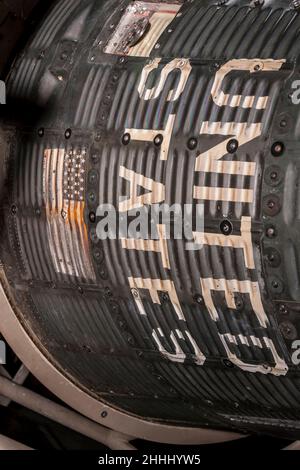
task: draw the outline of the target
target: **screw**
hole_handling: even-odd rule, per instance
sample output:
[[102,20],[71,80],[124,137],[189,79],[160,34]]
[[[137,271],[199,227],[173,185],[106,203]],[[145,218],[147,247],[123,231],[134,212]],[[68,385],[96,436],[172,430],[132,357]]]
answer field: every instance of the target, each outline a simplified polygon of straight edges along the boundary
[[279,313],[283,315],[287,315],[288,314],[288,310],[286,306],[283,304],[282,303],[279,307]]
[[139,297],[139,293],[137,289],[132,289],[132,291],[131,291],[134,298],[138,299]]
[[271,180],[273,180],[273,181],[277,179],[278,175],[279,174],[275,171],[273,171],[270,175]]
[[226,220],[225,220],[221,223],[220,227],[221,231],[224,235],[228,236],[232,233],[233,229],[233,227],[230,221]]
[[63,209],[62,208],[61,215],[64,221],[65,220],[67,219],[67,212]]
[[102,279],[106,279],[107,275],[106,271],[102,268],[99,272],[100,275]]
[[274,227],[272,226],[268,227],[266,230],[266,234],[268,238],[274,238],[276,235],[276,231]]
[[89,219],[91,223],[95,223],[96,221],[96,216],[95,212],[90,212],[89,217]]
[[93,163],[96,164],[99,162],[99,156],[97,154],[93,154],[91,158]]
[[109,414],[105,411],[104,410],[101,414],[102,419],[103,418],[106,418],[108,415]]
[[100,249],[96,248],[95,248],[93,252],[93,255],[96,261],[99,262],[102,260],[102,251]]
[[276,157],[282,155],[285,149],[284,144],[280,142],[277,142],[273,144],[271,150],[272,155]]
[[227,145],[227,149],[228,153],[230,153],[232,154],[236,152],[239,146],[239,142],[235,139],[231,139],[228,143]]
[[203,302],[203,297],[201,295],[197,294],[194,296],[194,298],[195,302],[199,304],[203,304],[204,300]]
[[68,139],[70,138],[72,134],[72,130],[71,129],[67,129],[65,132],[65,138]]
[[98,179],[98,174],[95,170],[91,170],[89,174],[89,183],[92,185],[96,183]]
[[281,119],[280,126],[280,127],[285,128],[287,126],[287,122],[284,118],[282,121]]
[[158,147],[160,147],[162,145],[163,141],[163,136],[160,134],[159,134],[155,137],[154,141],[154,145]]
[[11,210],[12,215],[16,215],[17,211],[17,206],[16,205],[12,205]]
[[92,203],[94,203],[96,199],[96,195],[94,191],[90,191],[88,197],[89,201]]
[[192,137],[193,138],[190,138],[187,145],[190,150],[192,150],[196,149],[196,148],[198,144],[198,142],[196,138]]
[[43,137],[44,135],[44,128],[40,128],[39,130],[38,128],[38,135],[39,137]]
[[130,143],[131,139],[131,137],[129,133],[125,133],[123,136],[122,141],[123,145],[128,145]]

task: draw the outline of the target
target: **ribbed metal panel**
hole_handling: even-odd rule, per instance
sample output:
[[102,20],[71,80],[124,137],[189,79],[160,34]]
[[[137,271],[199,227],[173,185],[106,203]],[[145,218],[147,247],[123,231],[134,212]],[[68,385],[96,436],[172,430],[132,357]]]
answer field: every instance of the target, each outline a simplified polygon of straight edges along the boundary
[[[3,201],[5,234],[0,253],[13,297],[20,309],[20,319],[43,353],[74,382],[90,393],[121,409],[142,417],[192,426],[201,425],[244,428],[257,422],[257,430],[281,428],[279,420],[289,423],[288,429],[298,431],[300,415],[299,369],[292,361],[292,341],[282,334],[282,321],[289,322],[299,331],[299,221],[298,108],[291,104],[289,96],[292,80],[298,77],[294,63],[299,59],[300,15],[288,2],[273,0],[260,7],[249,2],[231,0],[218,5],[212,1],[176,2],[181,8],[161,35],[159,28],[150,32],[158,39],[148,58],[143,37],[133,54],[109,54],[106,49],[130,1],[58,1],[15,65],[8,83],[9,99],[43,103],[33,126],[28,121],[19,127],[11,153],[7,200]],[[111,204],[118,208],[123,198],[129,195],[129,182],[121,175],[121,167],[164,186],[164,202],[168,204],[204,204],[204,247],[197,251],[186,251],[186,240],[167,240],[168,267],[160,252],[147,251],[145,239],[142,249],[126,249],[121,240],[99,240],[96,233],[98,204]],[[249,140],[231,153],[225,154],[217,172],[210,160],[214,148],[225,140],[234,139],[237,122]],[[147,100],[139,88],[145,67],[154,66],[145,87],[150,94],[171,61],[187,57],[169,73],[158,96]],[[233,236],[238,237],[251,220],[246,236],[250,238],[254,256],[247,259],[247,247],[231,238],[226,241],[220,228],[223,221],[230,220]],[[173,125],[167,158],[152,138],[166,129],[171,115],[175,115]],[[239,64],[221,79],[223,95],[214,95],[212,89],[225,65],[235,59]],[[282,207],[276,214],[269,214],[269,197],[276,195]],[[284,143],[284,158],[275,158],[271,150],[275,142]],[[279,265],[270,264],[267,254],[275,248],[280,255]],[[187,73],[187,80],[176,100],[169,99],[181,83],[182,73]],[[209,290],[215,310],[209,309],[203,280],[209,280]],[[282,179],[275,185],[269,175],[275,165]],[[283,283],[282,292],[276,292],[274,276]],[[258,292],[260,317],[252,305]],[[256,373],[241,369],[238,361],[248,364]],[[138,131],[154,132],[144,139],[139,139]],[[173,286],[177,297],[175,302],[166,286]],[[150,295],[149,286],[157,292],[156,303]],[[266,236],[271,225],[274,229],[275,237]],[[124,144],[125,133],[131,134],[131,141]]]

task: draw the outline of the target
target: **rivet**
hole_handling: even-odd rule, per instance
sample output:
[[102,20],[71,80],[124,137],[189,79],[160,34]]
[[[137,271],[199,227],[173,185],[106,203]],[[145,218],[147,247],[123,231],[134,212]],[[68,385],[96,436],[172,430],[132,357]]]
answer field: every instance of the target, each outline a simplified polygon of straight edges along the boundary
[[38,135],[39,137],[43,137],[44,135],[44,128],[39,128],[38,131]]

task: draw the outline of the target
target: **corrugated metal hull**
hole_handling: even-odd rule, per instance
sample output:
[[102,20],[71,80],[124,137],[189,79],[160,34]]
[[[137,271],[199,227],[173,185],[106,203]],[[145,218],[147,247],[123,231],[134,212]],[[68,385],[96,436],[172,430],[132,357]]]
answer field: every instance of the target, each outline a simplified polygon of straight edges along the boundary
[[[105,50],[129,2],[59,1],[10,72],[8,99],[21,100],[30,115],[33,103],[39,105],[33,124],[22,122],[10,143],[7,195],[3,210],[4,233],[1,256],[4,272],[20,319],[43,353],[73,381],[93,395],[132,414],[189,426],[252,428],[255,421],[257,430],[298,434],[300,416],[300,369],[292,361],[292,339],[297,339],[299,302],[298,143],[298,106],[292,105],[288,97],[292,81],[297,78],[295,63],[299,62],[299,11],[288,8],[286,2],[271,1],[263,8],[232,0],[219,7],[208,1],[176,2],[179,12],[159,34],[150,53],[143,45],[135,46],[135,53]],[[168,204],[204,204],[204,231],[195,235],[204,243],[202,250],[186,251],[186,240],[167,240],[155,248],[122,240],[98,240],[95,215],[100,204],[113,204],[122,214],[128,206],[121,205],[125,198],[130,206],[129,196],[133,177],[150,192],[150,200]],[[284,142],[286,152],[283,159],[274,159],[270,149],[275,142]],[[267,178],[272,166],[284,175],[276,186]],[[282,335],[282,322],[295,327],[296,338]],[[276,248],[280,255],[280,263],[268,263],[268,253]],[[227,142],[238,139],[240,146],[232,155],[226,150]],[[233,232],[228,238],[219,228],[229,219]],[[163,146],[153,145],[153,136],[163,134]],[[276,228],[276,239],[265,236],[271,226]],[[124,145],[124,134],[131,134],[130,144]],[[270,213],[270,198],[279,209]],[[150,66],[151,78],[142,81]],[[167,69],[168,72],[161,88],[159,84]]]

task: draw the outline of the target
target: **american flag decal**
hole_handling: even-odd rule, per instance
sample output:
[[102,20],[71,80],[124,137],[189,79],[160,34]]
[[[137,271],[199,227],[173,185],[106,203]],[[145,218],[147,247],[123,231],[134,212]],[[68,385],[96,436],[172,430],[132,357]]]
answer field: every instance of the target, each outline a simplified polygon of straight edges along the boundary
[[43,189],[47,218],[47,232],[51,256],[56,272],[62,274],[76,277],[85,282],[95,282],[95,275],[89,251],[88,234],[84,219],[85,199],[86,153],[86,149],[73,149],[69,150],[57,148],[53,149],[46,149],[44,153],[44,168]]

